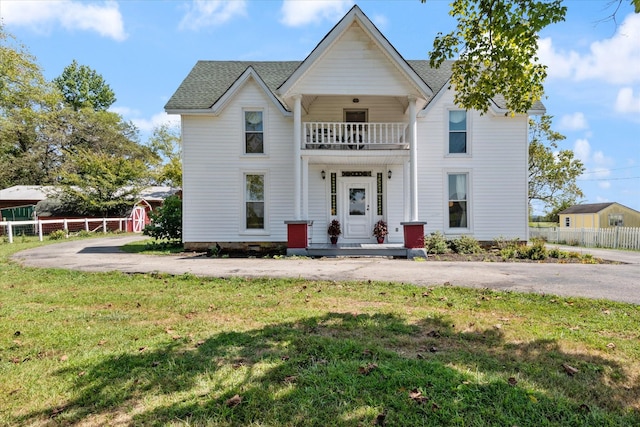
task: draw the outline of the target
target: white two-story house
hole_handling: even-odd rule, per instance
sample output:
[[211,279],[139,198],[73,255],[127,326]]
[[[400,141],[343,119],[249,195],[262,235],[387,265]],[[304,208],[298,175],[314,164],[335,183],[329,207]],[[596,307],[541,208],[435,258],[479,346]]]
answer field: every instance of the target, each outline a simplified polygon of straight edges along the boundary
[[[341,243],[376,243],[372,233],[374,224],[382,218],[388,225],[387,243],[413,248],[420,247],[423,235],[437,230],[448,236],[470,235],[481,241],[491,241],[498,237],[528,239],[527,169],[528,117],[524,115],[509,116],[498,98],[486,114],[461,109],[453,103],[453,91],[448,84],[451,62],[438,69],[429,68],[428,60],[405,60],[358,7],[354,6],[302,61],[198,61],[164,108],[170,114],[180,114],[183,145],[183,236],[185,247],[193,249],[214,245],[254,248],[281,244],[302,253],[310,245],[328,243],[327,224],[337,218],[342,226]],[[542,104],[538,103],[532,114],[544,113]]]

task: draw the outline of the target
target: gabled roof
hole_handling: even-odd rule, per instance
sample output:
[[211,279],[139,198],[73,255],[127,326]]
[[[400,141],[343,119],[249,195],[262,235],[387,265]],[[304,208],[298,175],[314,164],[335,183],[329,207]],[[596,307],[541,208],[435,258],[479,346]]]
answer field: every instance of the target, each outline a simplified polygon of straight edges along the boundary
[[[301,61],[259,61],[255,62],[245,61],[198,61],[191,71],[164,107],[169,112],[177,112],[191,110],[210,110],[231,88],[247,69],[251,67],[281,104],[285,105],[276,93],[277,89],[301,63]],[[407,60],[406,62],[424,82],[436,93],[446,86],[451,74],[451,65],[454,61],[446,61],[439,69],[431,68],[428,60]]]
[[232,87],[248,69],[252,68],[274,97],[276,90],[291,74],[299,65],[301,61],[198,61],[165,106],[165,110],[169,111],[192,110],[206,110],[212,108]]
[[603,203],[583,204],[575,205],[568,208],[558,213],[560,214],[582,214],[597,213],[610,206],[614,204],[614,202],[607,203]]
[[28,185],[17,185],[0,190],[0,201],[16,200],[35,201],[47,198],[47,194],[54,188],[50,186]]
[[[25,185],[19,185],[0,190],[0,201],[5,200],[13,200],[38,201],[47,199],[50,195],[55,193],[55,186]],[[161,201],[165,198],[175,193],[177,189],[166,186],[151,186],[142,190],[139,195],[140,198],[149,201]]]
[[351,9],[329,32],[312,51],[307,57],[278,90],[279,95],[285,95],[293,86],[305,73],[334,43],[342,34],[346,32],[353,23],[357,22],[364,31],[377,43],[381,50],[413,84],[422,94],[425,99],[430,99],[434,93],[432,89],[424,80],[420,78],[393,46],[356,4]]
[[[425,108],[435,99],[447,89],[454,61],[444,61],[438,69],[430,67],[428,60],[405,60],[366,16],[356,4],[332,29],[303,61],[198,61],[164,107],[169,114],[194,113],[216,113],[251,74],[285,113],[290,111],[282,97],[305,72],[311,65],[354,21],[358,22],[380,46],[383,51],[424,95],[427,101]],[[495,96],[491,108],[495,113],[506,113],[506,102],[502,96]],[[538,100],[531,109],[531,114],[540,114],[545,112],[545,106]]]

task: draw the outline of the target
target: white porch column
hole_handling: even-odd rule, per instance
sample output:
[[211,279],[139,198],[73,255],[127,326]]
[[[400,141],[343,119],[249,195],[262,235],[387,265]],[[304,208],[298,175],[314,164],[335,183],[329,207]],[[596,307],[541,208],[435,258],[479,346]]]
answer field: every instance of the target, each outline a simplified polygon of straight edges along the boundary
[[403,221],[408,222],[411,218],[411,193],[405,189],[410,189],[410,176],[411,162],[412,161],[408,160],[403,163],[403,177],[402,175],[403,183],[403,187],[405,191],[403,191],[403,207],[404,205],[403,214]]
[[302,219],[308,219],[309,217],[308,209],[309,203],[309,160],[307,156],[302,157]]
[[301,150],[301,117],[302,113],[301,100],[301,95],[294,95],[294,135],[293,139],[294,147],[294,212],[294,218],[298,220],[302,219],[301,213],[302,191],[301,171],[302,167]]
[[410,221],[418,221],[418,186],[417,145],[417,131],[416,108],[416,98],[412,96],[408,97],[409,103],[409,129],[410,151],[410,196],[411,204]]

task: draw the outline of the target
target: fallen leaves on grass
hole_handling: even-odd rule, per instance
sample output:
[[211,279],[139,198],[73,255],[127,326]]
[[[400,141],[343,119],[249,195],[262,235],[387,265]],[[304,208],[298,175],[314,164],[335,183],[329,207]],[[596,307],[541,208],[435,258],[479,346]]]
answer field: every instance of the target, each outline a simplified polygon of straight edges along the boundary
[[232,408],[238,405],[242,402],[242,397],[237,394],[232,397],[226,400],[225,403],[226,406]]
[[410,399],[419,404],[421,404],[425,403],[429,401],[428,397],[424,396],[420,390],[416,388],[410,391],[409,394]]
[[371,373],[372,371],[377,369],[378,367],[378,365],[374,363],[368,363],[367,365],[359,367],[358,372],[363,375],[367,375]]
[[580,371],[576,368],[565,363],[561,365],[569,377],[570,376],[574,376],[575,374],[579,372]]
[[286,376],[283,381],[286,384],[292,384],[296,382],[297,380],[297,376],[293,375],[291,376]]

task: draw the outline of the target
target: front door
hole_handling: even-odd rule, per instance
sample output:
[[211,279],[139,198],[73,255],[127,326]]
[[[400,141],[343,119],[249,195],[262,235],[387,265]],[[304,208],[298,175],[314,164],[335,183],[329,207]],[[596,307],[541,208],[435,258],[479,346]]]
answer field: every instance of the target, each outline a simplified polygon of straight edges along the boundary
[[360,178],[354,180],[350,179],[343,182],[342,189],[342,199],[344,222],[343,239],[347,242],[359,242],[371,240],[372,226],[372,212],[374,212],[372,201],[374,200],[371,193],[372,185],[370,178],[368,180]]

